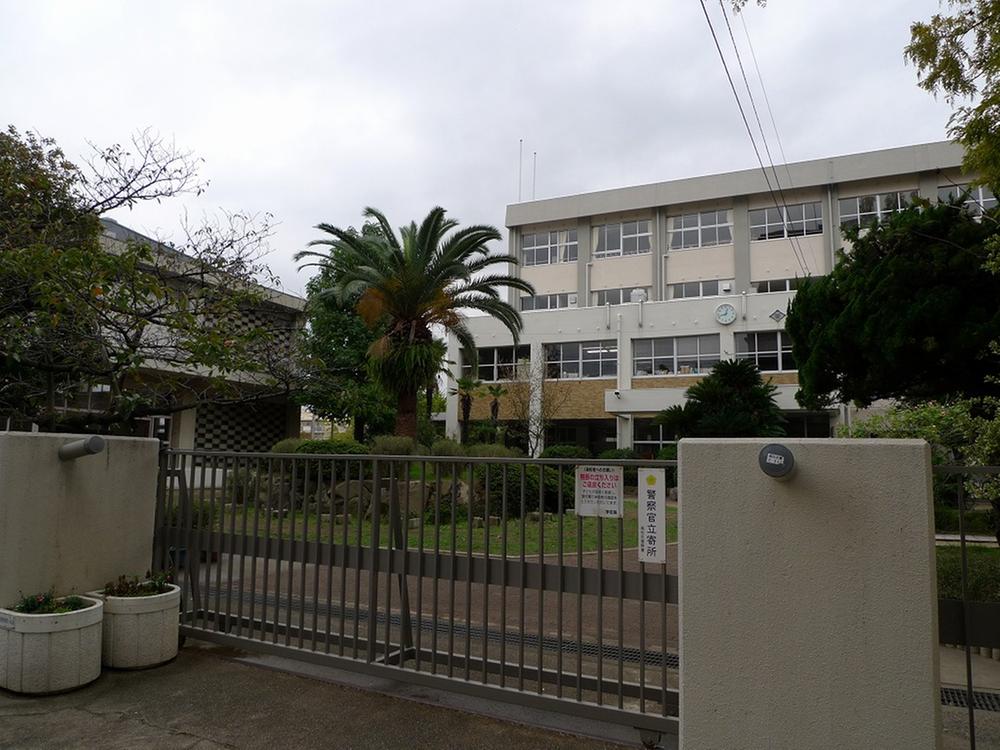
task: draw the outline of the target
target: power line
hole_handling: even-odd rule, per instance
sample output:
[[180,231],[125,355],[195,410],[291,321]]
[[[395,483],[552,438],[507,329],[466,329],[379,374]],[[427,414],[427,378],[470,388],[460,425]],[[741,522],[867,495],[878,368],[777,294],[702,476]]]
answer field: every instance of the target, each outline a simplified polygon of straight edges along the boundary
[[[742,119],[766,183],[768,191],[776,209],[782,212],[783,222],[787,230],[787,207],[779,203],[766,168],[744,108],[728,66],[704,0],[700,0],[700,4],[725,72],[726,76],[735,99]],[[805,274],[809,275],[805,264],[796,250],[795,242],[790,242],[791,246],[796,259]]]

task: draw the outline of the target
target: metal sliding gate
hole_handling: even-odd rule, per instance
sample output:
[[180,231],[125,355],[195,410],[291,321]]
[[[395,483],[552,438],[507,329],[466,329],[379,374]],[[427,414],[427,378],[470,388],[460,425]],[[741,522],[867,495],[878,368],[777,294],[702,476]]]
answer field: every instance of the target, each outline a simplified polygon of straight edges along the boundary
[[[182,591],[181,633],[237,647],[634,727],[646,733],[678,733],[676,545],[667,545],[666,563],[640,563],[636,549],[640,519],[635,494],[635,473],[639,467],[675,470],[676,461],[587,461],[624,468],[626,496],[622,518],[585,517],[574,513],[574,468],[581,460],[329,455],[164,451],[160,468],[154,565],[174,568]],[[666,508],[666,542],[676,539],[675,511]]]

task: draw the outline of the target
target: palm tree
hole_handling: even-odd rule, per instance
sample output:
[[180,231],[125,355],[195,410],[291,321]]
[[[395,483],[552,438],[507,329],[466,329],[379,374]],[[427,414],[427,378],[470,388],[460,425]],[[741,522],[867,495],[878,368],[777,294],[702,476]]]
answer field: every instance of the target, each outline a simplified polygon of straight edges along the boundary
[[517,310],[502,299],[497,287],[509,287],[532,295],[535,291],[530,283],[504,272],[490,272],[493,266],[518,263],[515,256],[491,253],[486,244],[501,237],[497,228],[479,224],[457,229],[458,221],[445,218],[445,210],[436,206],[419,225],[414,222],[400,230],[398,237],[382,213],[369,207],[363,213],[371,228],[361,234],[323,223],[315,227],[331,237],[311,241],[309,246],[327,246],[327,251],[301,251],[295,259],[316,258],[300,267],[319,266],[329,272],[334,283],[327,293],[346,300],[358,294],[357,313],[373,329],[383,324],[386,332],[371,345],[369,353],[373,375],[397,397],[396,434],[415,437],[417,392],[432,379],[443,357],[431,331],[438,326],[455,335],[462,347],[475,357],[475,342],[465,323],[464,310],[480,311],[500,320],[517,342],[523,323]]
[[451,391],[452,395],[456,395],[459,399],[460,415],[460,443],[465,444],[468,439],[468,430],[471,408],[474,396],[478,394],[482,386],[482,382],[470,376],[457,377],[455,386]]
[[500,403],[499,399],[504,396],[507,392],[506,388],[498,383],[487,387],[487,394],[491,397],[490,408],[490,418],[492,425],[494,436],[496,434],[498,423]]

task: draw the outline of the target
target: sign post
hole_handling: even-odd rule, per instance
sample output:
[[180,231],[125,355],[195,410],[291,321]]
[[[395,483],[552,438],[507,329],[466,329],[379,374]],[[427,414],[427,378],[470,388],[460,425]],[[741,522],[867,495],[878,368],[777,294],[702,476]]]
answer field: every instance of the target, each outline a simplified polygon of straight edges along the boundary
[[620,518],[623,514],[623,467],[593,466],[577,466],[575,473],[575,501],[576,513],[580,516],[595,516]]
[[638,561],[645,563],[662,563],[666,561],[666,478],[664,469],[638,469]]

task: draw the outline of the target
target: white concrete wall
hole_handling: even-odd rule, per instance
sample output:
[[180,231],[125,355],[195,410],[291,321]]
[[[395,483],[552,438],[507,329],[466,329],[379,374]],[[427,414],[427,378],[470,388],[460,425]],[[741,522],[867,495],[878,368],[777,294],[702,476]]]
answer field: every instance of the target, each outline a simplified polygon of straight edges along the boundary
[[767,440],[686,440],[680,442],[680,741],[684,750],[786,748],[836,749],[901,748],[939,748],[940,709],[930,452],[924,441],[783,440],[794,454],[798,473],[787,483],[770,479],[758,469],[758,453]]
[[57,594],[82,593],[95,589],[121,574],[143,575],[151,563],[159,443],[154,439],[107,437],[104,453],[64,462],[57,458],[58,447],[82,436],[40,433],[1,433],[0,442],[0,606],[12,605],[19,592],[30,594],[54,588]]

